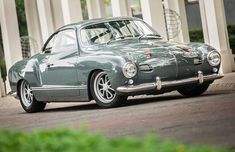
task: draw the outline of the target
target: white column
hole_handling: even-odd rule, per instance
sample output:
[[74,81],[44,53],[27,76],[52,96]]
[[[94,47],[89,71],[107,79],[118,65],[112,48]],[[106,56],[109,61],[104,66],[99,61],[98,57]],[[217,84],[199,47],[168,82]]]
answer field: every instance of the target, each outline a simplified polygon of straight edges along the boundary
[[42,35],[43,43],[47,40],[50,35],[55,31],[54,26],[52,12],[50,2],[49,0],[37,0],[37,2],[39,17],[40,23]]
[[50,0],[51,10],[53,23],[55,30],[59,28],[64,25],[64,20],[63,16],[62,5],[60,0]]
[[143,17],[144,20],[149,24],[165,39],[167,39],[166,27],[165,23],[163,7],[162,0],[141,0],[141,5]]
[[208,30],[207,25],[208,27],[207,22],[206,10],[205,5],[203,1],[199,0],[199,4],[200,10],[201,19],[203,31],[204,42],[208,44],[209,44],[209,39]]
[[35,53],[39,52],[42,47],[43,43],[42,42],[42,38],[40,24],[36,0],[24,0],[25,11],[27,23],[28,33],[29,37],[36,41],[35,42],[31,41],[30,42],[31,55],[35,54]]
[[232,52],[230,48],[228,36],[226,20],[225,15],[224,4],[223,0],[199,0],[201,15],[202,22],[203,26],[203,31],[205,42],[206,43],[214,47],[218,50],[219,50],[222,56],[222,69],[224,73],[227,73],[232,72],[234,65],[234,60],[232,56]]
[[129,6],[128,0],[111,0],[111,5],[112,9],[113,17],[128,16],[132,16],[131,12],[131,8]]
[[80,0],[61,0],[61,4],[63,16],[64,24],[68,24],[78,22],[83,20],[81,5]]
[[165,8],[168,9],[175,11],[180,17],[181,25],[179,35],[172,39],[175,41],[185,43],[191,42],[190,41],[188,27],[186,12],[185,5],[185,0],[165,0],[164,2],[165,4]]
[[[17,17],[16,12],[15,0],[0,0],[0,20],[2,35],[4,50],[5,60],[6,62],[7,72],[11,66],[18,61],[22,59],[22,53],[20,40],[19,33]],[[7,92],[11,91],[10,90],[9,83],[7,80]]]
[[89,19],[98,18],[106,17],[105,16],[105,9],[104,0],[89,0],[85,1],[87,2],[87,7],[88,11]]

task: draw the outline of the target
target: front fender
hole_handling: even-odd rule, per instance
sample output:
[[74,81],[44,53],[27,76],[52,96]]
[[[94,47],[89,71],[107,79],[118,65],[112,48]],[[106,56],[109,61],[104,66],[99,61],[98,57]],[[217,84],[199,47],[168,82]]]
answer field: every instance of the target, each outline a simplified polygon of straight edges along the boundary
[[87,82],[88,84],[88,81],[87,81],[90,74],[95,70],[102,70],[106,72],[109,78],[113,88],[115,89],[119,86],[125,84],[125,83],[127,80],[124,76],[122,72],[122,68],[126,61],[127,60],[122,57],[118,56],[104,55],[101,55],[97,56],[87,56],[81,57],[79,58],[78,69],[78,77],[80,82],[78,83]]
[[128,79],[123,75],[122,69],[124,65],[127,62],[123,59],[124,60],[120,60],[116,59],[118,60],[112,60],[108,63],[110,63],[110,67],[104,68],[104,70],[107,74],[111,83],[112,87],[116,90],[117,87],[120,86],[121,86],[127,83]]

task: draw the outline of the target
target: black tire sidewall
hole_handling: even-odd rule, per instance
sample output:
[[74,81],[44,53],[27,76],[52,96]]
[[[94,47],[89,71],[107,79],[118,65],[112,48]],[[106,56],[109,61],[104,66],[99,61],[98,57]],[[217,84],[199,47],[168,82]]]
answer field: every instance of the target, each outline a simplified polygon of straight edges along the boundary
[[94,99],[99,106],[103,108],[108,108],[120,106],[122,102],[123,103],[125,100],[126,102],[127,97],[123,96],[121,96],[117,94],[116,95],[112,101],[108,103],[105,103],[101,101],[100,100],[97,96],[95,92],[95,84],[94,86],[95,80],[96,78],[99,73],[104,72],[102,71],[95,71],[92,75],[91,77],[90,84],[91,93]]
[[36,100],[34,96],[33,95],[33,100],[30,106],[25,106],[23,102],[22,96],[21,95],[21,91],[23,90],[21,90],[23,82],[27,80],[22,80],[19,87],[18,93],[21,105],[24,110],[29,113],[39,112],[43,111],[46,105],[46,103],[44,102],[40,102]]
[[210,85],[210,83],[204,83],[202,84],[193,86],[189,86],[182,88],[178,89],[177,91],[184,96],[190,97],[199,96],[203,94],[208,88]]

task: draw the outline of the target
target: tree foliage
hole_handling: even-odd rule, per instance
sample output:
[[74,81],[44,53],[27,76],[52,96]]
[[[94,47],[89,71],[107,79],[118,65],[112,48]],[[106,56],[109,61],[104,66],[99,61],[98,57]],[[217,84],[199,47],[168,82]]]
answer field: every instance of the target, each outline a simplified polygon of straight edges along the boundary
[[15,0],[16,4],[16,8],[18,21],[20,36],[24,36],[28,35],[27,28],[27,24],[24,5],[24,0]]

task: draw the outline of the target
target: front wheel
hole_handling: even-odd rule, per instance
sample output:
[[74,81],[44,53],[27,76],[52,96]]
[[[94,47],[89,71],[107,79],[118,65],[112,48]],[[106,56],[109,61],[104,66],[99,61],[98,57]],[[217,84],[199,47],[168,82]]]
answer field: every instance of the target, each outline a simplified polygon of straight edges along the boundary
[[24,110],[29,113],[38,112],[39,112],[43,111],[46,105],[46,103],[37,101],[34,96],[32,92],[32,90],[28,82],[24,80],[20,83],[19,92],[19,94],[20,102]]
[[109,79],[106,73],[102,71],[95,71],[92,76],[91,78],[90,85],[91,93],[97,104],[102,107],[105,108],[115,107],[120,105],[120,104],[125,102],[127,99],[127,97],[118,95],[112,87]]
[[208,88],[210,84],[211,83],[202,83],[204,84],[197,85],[189,86],[182,88],[178,89],[177,91],[184,96],[192,97],[194,96],[198,96],[204,93]]

